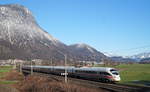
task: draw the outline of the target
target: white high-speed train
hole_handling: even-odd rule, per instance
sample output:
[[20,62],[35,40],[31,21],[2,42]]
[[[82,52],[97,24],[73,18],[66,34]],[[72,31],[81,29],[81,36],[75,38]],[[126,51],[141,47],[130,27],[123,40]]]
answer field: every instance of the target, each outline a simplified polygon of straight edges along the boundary
[[[68,75],[68,76],[73,77],[80,78],[89,79],[105,82],[119,82],[121,80],[120,77],[118,70],[114,69],[116,68],[100,67],[83,67],[79,68],[73,67],[66,67]],[[63,66],[32,66],[33,67],[31,68],[32,67],[30,66],[24,66],[23,65],[22,70],[31,71],[31,69],[32,69],[33,69],[33,72],[38,72],[50,74],[61,75],[63,73],[65,73],[65,67]]]

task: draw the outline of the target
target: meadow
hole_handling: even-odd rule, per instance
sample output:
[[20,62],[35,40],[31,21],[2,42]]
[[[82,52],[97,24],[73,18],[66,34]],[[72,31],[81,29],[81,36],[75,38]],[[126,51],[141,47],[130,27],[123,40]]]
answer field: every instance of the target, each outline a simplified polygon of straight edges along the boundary
[[144,83],[142,84],[150,83],[150,64],[124,64],[120,65],[114,67],[120,70],[120,74],[121,78],[122,79],[120,83],[140,83],[138,84],[142,83],[140,84]]

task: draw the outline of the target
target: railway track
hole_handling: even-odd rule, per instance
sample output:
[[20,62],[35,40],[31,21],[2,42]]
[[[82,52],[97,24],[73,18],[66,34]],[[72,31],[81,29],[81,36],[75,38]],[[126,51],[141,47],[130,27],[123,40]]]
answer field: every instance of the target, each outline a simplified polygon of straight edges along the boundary
[[[144,86],[138,86],[130,85],[118,84],[114,84],[104,83],[93,81],[86,80],[73,78],[68,78],[68,82],[71,83],[77,84],[89,87],[95,88],[99,88],[107,90],[111,92],[150,92],[150,87]],[[34,72],[34,75],[42,76],[46,76],[46,77],[54,79],[56,81],[60,82],[64,82],[64,77],[62,76],[53,75],[51,74],[39,73],[35,72],[37,73]],[[22,71],[28,73],[30,74],[30,72],[28,71]]]

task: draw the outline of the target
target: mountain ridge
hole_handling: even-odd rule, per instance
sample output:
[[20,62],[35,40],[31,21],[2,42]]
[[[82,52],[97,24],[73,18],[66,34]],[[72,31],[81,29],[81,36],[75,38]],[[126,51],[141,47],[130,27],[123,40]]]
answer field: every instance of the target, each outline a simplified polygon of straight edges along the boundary
[[[77,57],[79,60],[87,60],[87,57],[86,59],[83,57],[94,56],[90,53],[91,54],[83,54],[82,59],[79,55],[75,54],[77,52],[73,52],[73,47],[71,50],[70,47],[65,44],[61,42],[49,34],[42,28],[37,24],[36,20],[32,14],[30,10],[21,5],[11,4],[7,5],[0,5],[0,44],[0,59],[43,59],[45,60],[53,58],[57,61],[64,60],[64,54],[66,54],[68,55],[68,59],[73,61],[75,61]],[[89,46],[87,47],[90,48],[85,50],[88,52],[88,50],[95,51],[97,55],[98,53],[99,58],[95,57],[90,57],[88,58],[89,62],[91,60],[100,61],[101,57],[102,58],[106,56],[102,54]]]
[[[7,54],[11,54],[11,57],[24,59],[27,58],[37,58],[48,59],[48,54],[50,58],[51,57],[52,57],[53,52],[57,53],[58,55],[57,49],[65,53],[70,53],[66,50],[67,46],[61,42],[50,35],[37,24],[36,21],[32,15],[32,13],[26,8],[20,5],[0,5],[0,31],[0,39],[1,43],[5,43],[1,47],[7,47],[9,51],[8,52]],[[22,51],[25,53],[22,55],[26,57],[24,58],[22,58],[22,56],[17,55],[22,53],[20,52]],[[6,46],[6,42],[9,45],[7,46]],[[16,55],[12,55],[15,53],[16,53]],[[18,52],[16,51],[19,51],[19,54]],[[12,49],[9,49],[10,48]],[[52,53],[49,53],[50,52]]]
[[[102,58],[106,59],[107,57],[102,53],[98,51],[92,47],[84,43],[80,43],[78,44],[74,44],[69,46],[70,50],[70,51],[75,52],[74,55],[82,58],[86,58],[87,61],[89,57],[90,59],[91,57],[90,61],[91,59],[93,62],[95,57],[96,61],[102,61]],[[80,60],[79,58],[78,60]]]

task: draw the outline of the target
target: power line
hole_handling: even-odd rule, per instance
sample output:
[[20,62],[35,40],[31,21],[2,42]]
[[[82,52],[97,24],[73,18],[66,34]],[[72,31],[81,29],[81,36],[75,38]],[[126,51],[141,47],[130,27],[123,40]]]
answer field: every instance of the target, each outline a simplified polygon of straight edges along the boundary
[[144,46],[138,47],[126,49],[123,49],[111,51],[109,52],[117,52],[122,51],[133,50],[144,49],[149,47],[150,49],[150,45],[146,45]]
[[[146,51],[142,51],[142,50],[149,50],[150,53],[150,45],[140,46],[140,47],[129,48],[129,49],[112,50],[114,51],[104,52],[104,53],[112,53],[113,55],[114,53],[120,53],[120,52],[123,53],[123,52],[132,52],[133,53],[134,52],[134,53],[138,53],[141,52],[141,53]],[[142,51],[142,52],[141,51]]]

